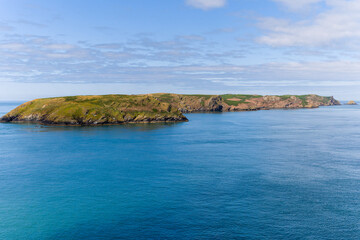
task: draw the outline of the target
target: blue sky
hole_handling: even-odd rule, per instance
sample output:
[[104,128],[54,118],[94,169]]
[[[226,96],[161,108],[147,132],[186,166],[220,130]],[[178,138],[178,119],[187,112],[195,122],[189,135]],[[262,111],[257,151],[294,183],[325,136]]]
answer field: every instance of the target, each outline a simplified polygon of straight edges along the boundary
[[104,94],[117,93],[128,94],[158,92],[193,93],[213,93],[301,94],[310,93],[335,96],[340,99],[360,99],[360,50],[360,0],[174,0],[46,0],[0,0],[0,100],[25,100],[42,97],[82,94]]

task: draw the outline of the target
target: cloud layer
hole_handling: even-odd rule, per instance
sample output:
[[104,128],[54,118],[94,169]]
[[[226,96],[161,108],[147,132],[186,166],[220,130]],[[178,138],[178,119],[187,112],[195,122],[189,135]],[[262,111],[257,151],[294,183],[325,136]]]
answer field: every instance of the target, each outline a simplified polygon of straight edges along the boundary
[[225,6],[226,2],[226,0],[186,0],[186,3],[191,6],[205,10],[211,9],[213,8],[217,8]]
[[301,10],[314,4],[319,3],[324,1],[322,0],[272,0],[279,3],[280,3],[284,5],[291,10]]
[[[175,18],[160,18],[145,17],[137,23],[134,19],[127,21],[111,21],[102,23],[95,27],[99,22],[91,24],[85,21],[71,21],[84,26],[65,25],[73,32],[63,33],[64,29],[40,24],[34,21],[18,20],[7,21],[0,19],[0,86],[15,84],[49,84],[55,86],[59,84],[88,85],[109,85],[124,86],[128,89],[145,89],[144,92],[155,91],[202,92],[246,92],[251,89],[260,94],[266,92],[276,94],[279,89],[283,89],[283,93],[308,93],[309,90],[330,87],[336,90],[344,86],[360,88],[360,53],[358,43],[360,39],[360,0],[290,0],[267,0],[266,4],[271,10],[261,11],[250,1],[231,0],[186,0],[177,2],[204,10],[225,7],[223,11],[208,11],[202,12],[187,8],[177,12],[169,12]],[[253,9],[257,17],[244,14],[234,15],[234,8],[241,8],[244,6]],[[127,23],[117,29],[117,24]],[[179,6],[170,4],[169,7]],[[66,22],[62,19],[60,23]],[[305,92],[300,91],[307,88]]]
[[[323,2],[327,5],[327,9],[310,18],[305,18],[297,21],[293,21],[284,19],[270,18],[264,18],[260,20],[261,24],[269,33],[263,36],[258,39],[260,43],[264,43],[273,46],[327,46],[335,44],[343,46],[352,44],[360,39],[360,0],[341,1],[339,0],[328,0]],[[288,0],[278,0],[294,7]],[[307,2],[320,2],[318,1],[309,1]]]
[[232,51],[228,52],[213,52],[201,50],[200,45],[207,45],[206,39],[199,36],[182,36],[166,41],[156,41],[149,37],[139,37],[127,42],[95,44],[83,43],[70,44],[56,42],[49,37],[39,36],[10,35],[7,39],[0,42],[0,53],[2,57],[0,61],[0,82],[45,83],[66,83],[79,84],[83,83],[92,84],[104,83],[148,86],[164,86],[169,85],[195,92],[199,89],[210,92],[220,89],[224,91],[231,91],[237,88],[301,87],[350,86],[356,86],[360,85],[357,80],[360,75],[360,61],[343,61],[275,62],[248,64],[232,64],[230,59],[240,59],[245,52]]

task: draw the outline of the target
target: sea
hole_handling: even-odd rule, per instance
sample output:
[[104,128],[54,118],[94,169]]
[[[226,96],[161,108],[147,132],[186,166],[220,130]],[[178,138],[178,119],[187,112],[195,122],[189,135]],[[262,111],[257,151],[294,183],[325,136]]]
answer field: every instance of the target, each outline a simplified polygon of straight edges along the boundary
[[[190,122],[159,124],[134,124],[114,126],[79,127],[49,126],[26,124],[0,123],[0,240],[58,240],[151,239],[325,239],[360,239],[360,106],[341,105],[314,109],[274,110],[222,113],[201,113],[185,114]],[[0,102],[0,116],[22,103],[20,102]]]

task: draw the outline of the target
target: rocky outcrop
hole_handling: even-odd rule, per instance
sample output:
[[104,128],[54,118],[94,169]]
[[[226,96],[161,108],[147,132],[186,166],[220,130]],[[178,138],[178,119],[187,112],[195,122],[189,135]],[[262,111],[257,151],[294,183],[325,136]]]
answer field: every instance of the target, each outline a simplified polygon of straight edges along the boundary
[[354,101],[350,101],[345,104],[347,105],[356,105],[358,104]]
[[333,98],[335,97],[332,96],[330,97],[329,98],[328,105],[327,106],[337,105],[341,105],[341,103],[337,100]]
[[212,97],[211,97],[208,103],[208,111],[210,111],[219,112],[223,110],[223,100],[221,96],[214,96]]

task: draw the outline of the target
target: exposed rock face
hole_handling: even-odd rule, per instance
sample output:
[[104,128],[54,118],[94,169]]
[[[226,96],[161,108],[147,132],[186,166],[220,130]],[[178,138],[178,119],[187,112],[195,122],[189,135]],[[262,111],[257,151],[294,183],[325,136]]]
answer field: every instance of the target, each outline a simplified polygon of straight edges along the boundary
[[316,95],[306,95],[296,96],[292,95],[276,96],[244,95],[237,94],[213,95],[194,95],[162,94],[158,94],[131,95],[80,96],[38,99],[23,104],[2,117],[0,121],[5,122],[36,122],[44,124],[85,125],[118,124],[144,122],[168,122],[187,121],[187,118],[181,113],[202,112],[252,111],[254,110],[288,108],[315,108],[321,106],[341,105],[340,103],[332,97],[323,97]]
[[166,99],[166,101],[184,113],[199,112],[207,112],[216,111],[220,112],[235,111],[249,111],[267,109],[277,109],[286,108],[290,109],[301,108],[316,108],[320,106],[325,106],[340,105],[340,102],[331,97],[324,97],[316,95],[305,95],[297,96],[293,95],[275,96],[245,95],[237,95],[230,94],[213,96],[209,95],[188,95],[166,94],[150,94],[161,101]]
[[337,100],[333,98],[335,97],[332,96],[330,97],[329,106],[332,105],[341,105],[341,103]]
[[223,107],[223,100],[221,96],[213,96],[215,97],[211,97],[208,104],[208,109],[209,107],[210,111],[214,111],[218,112],[222,111]]
[[358,104],[354,101],[350,101],[345,105],[356,105]]

